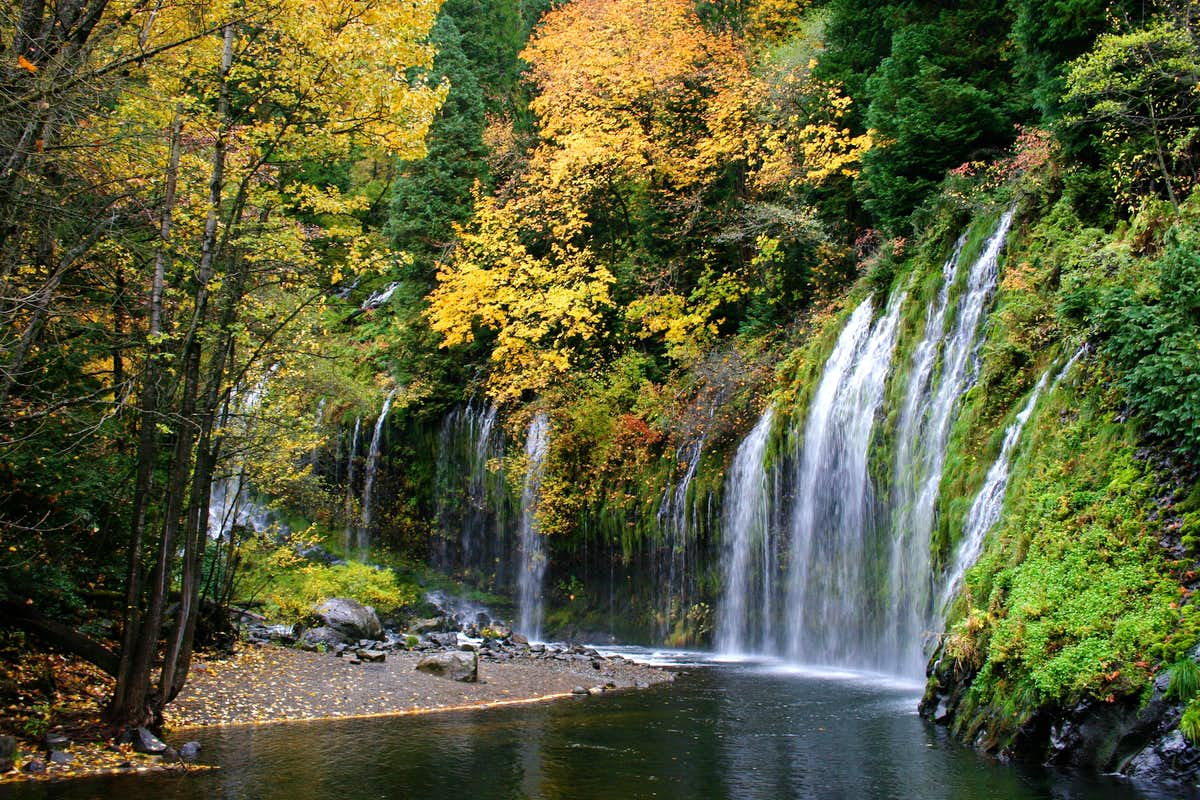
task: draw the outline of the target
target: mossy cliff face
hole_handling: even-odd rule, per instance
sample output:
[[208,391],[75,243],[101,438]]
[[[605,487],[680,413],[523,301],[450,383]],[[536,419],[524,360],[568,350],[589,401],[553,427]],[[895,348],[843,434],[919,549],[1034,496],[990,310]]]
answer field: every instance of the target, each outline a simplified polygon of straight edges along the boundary
[[[1184,429],[1171,436],[1134,408],[1152,406],[1156,400],[1138,395],[1120,351],[1140,330],[1104,320],[1114,313],[1108,298],[1120,297],[1127,314],[1140,302],[1152,314],[1166,313],[1162,263],[1173,239],[1189,237],[1190,218],[1169,224],[1150,210],[1129,229],[1112,235],[1082,227],[1063,203],[1044,209],[1025,209],[1023,227],[1011,246],[985,349],[979,384],[965,398],[942,488],[941,522],[932,547],[944,557],[957,542],[972,492],[997,447],[998,424],[1052,352],[1067,353],[1067,342],[1089,342],[1074,367],[1040,399],[1014,461],[1003,513],[953,603],[932,659],[922,712],[984,750],[1156,779],[1197,780],[1200,755],[1180,729],[1189,696],[1169,689],[1171,673],[1192,666],[1199,620],[1192,598],[1196,575],[1186,499],[1197,477]],[[1175,410],[1196,403],[1196,390],[1171,386]]]

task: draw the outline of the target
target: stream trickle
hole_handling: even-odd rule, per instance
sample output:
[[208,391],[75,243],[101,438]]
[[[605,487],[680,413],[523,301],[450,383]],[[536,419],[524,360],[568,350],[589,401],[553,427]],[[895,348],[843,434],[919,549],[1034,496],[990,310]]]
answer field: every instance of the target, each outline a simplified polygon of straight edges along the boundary
[[519,538],[520,548],[520,561],[517,584],[518,630],[531,640],[541,640],[544,608],[544,581],[547,564],[547,557],[537,517],[540,489],[545,458],[549,444],[549,417],[540,411],[531,419],[525,444],[526,470],[522,486]]
[[375,424],[372,438],[369,448],[364,473],[364,483],[363,487],[361,521],[351,548],[364,555],[369,550],[371,529],[374,508],[373,503],[374,486],[379,467],[383,430],[396,393],[394,388],[387,396]]

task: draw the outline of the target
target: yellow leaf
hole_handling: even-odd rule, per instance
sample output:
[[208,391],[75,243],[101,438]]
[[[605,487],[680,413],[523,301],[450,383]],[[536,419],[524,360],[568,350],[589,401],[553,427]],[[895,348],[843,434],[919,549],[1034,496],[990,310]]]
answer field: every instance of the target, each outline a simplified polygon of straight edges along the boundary
[[36,73],[38,71],[38,67],[22,55],[17,57],[17,66],[32,73]]

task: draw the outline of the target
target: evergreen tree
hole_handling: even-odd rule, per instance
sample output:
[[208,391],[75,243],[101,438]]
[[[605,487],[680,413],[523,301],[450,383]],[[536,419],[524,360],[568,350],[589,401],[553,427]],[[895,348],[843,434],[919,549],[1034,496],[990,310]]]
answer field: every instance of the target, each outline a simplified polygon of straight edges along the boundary
[[453,223],[464,223],[471,215],[473,185],[487,178],[483,133],[486,119],[483,94],[474,69],[463,48],[463,39],[452,16],[443,10],[430,36],[438,51],[430,81],[449,83],[450,92],[428,136],[428,155],[425,159],[406,163],[394,187],[388,231],[395,247],[414,256],[415,278],[425,283],[432,278],[433,266],[442,251],[453,239]]

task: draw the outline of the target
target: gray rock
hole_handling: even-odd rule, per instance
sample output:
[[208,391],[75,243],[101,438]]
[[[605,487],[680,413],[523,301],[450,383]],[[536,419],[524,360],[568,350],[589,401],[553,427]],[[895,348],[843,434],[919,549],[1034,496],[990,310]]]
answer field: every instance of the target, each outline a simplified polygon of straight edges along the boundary
[[474,683],[478,681],[478,658],[476,653],[463,651],[447,651],[427,656],[421,659],[416,666],[417,671],[462,682]]
[[9,736],[0,736],[0,773],[8,772],[14,767],[17,749],[17,743],[15,737]]
[[324,626],[304,631],[300,638],[300,644],[313,648],[323,645],[327,648],[336,651],[340,645],[343,650],[349,643],[349,638],[335,628]]
[[160,755],[164,760],[172,762],[177,762],[181,760],[179,752],[173,748],[168,746]]
[[43,761],[36,759],[32,759],[24,764],[22,768],[25,773],[34,774],[44,773],[47,769],[46,765]]
[[383,636],[383,627],[374,609],[347,598],[332,598],[315,609],[316,614],[320,617],[325,626],[334,629],[351,641],[362,639],[377,640]]
[[576,695],[585,695],[589,694],[588,690],[581,686],[576,686],[571,689],[571,694]]
[[431,633],[427,635],[428,640],[438,646],[445,647],[454,648],[458,646],[458,634],[453,632],[447,632],[443,633]]
[[386,655],[383,651],[364,648],[360,648],[355,651],[356,656],[364,662],[369,663],[382,663],[386,661]]
[[529,640],[525,635],[518,633],[512,633],[510,639],[514,644],[519,645],[529,645]]
[[196,741],[189,741],[179,748],[180,759],[191,763],[197,759],[202,748],[201,744]]
[[55,749],[50,751],[49,756],[50,763],[57,764],[71,764],[74,760],[74,756],[67,752]]
[[160,755],[167,749],[167,745],[159,739],[145,727],[138,727],[133,733],[132,742],[134,750],[137,752],[154,755]]
[[63,733],[55,732],[45,734],[43,738],[43,743],[47,750],[62,750],[71,744],[71,739]]
[[418,619],[413,621],[409,627],[413,633],[420,634],[442,631],[445,629],[445,618],[441,617]]
[[588,689],[588,695],[600,695],[605,691],[604,687],[598,686],[593,686]]

